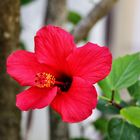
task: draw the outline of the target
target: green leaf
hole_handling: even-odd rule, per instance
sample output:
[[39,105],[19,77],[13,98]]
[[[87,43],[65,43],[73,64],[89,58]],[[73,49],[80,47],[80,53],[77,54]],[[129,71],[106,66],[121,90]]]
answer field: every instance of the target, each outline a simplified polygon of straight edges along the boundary
[[114,118],[110,120],[108,126],[108,134],[109,140],[140,140],[140,129],[128,123],[121,119],[115,118]]
[[82,17],[81,16],[79,13],[73,11],[69,11],[68,16],[68,21],[74,24],[75,25],[80,21]]
[[140,100],[140,80],[138,81],[134,84],[132,86],[128,87],[128,90],[131,96],[136,100]]
[[113,81],[112,85],[112,88],[115,89],[120,89],[128,87],[133,84],[137,81],[140,74],[140,59],[139,55],[140,55],[138,52],[137,54],[129,55],[127,55],[123,57],[116,59],[113,64],[113,68],[110,76],[111,78],[112,83]]
[[23,5],[24,5],[29,3],[35,0],[22,0],[20,1],[22,6]]
[[[107,98],[111,99],[112,95],[112,92],[110,86],[111,85],[110,80],[109,82],[107,78],[106,80],[103,80],[98,83],[98,84],[102,90],[103,92],[103,96],[107,97]],[[118,104],[121,100],[120,96],[118,91],[115,91],[114,100],[118,102]]]
[[[127,55],[123,57],[121,57],[113,61],[112,69],[111,72],[107,78],[100,82],[102,83],[98,85],[104,85],[100,88],[102,88],[102,90],[107,91],[105,92],[112,90],[110,91],[114,90],[117,91],[123,88],[126,88],[132,85],[137,81],[140,74],[140,54],[138,53],[131,55]],[[106,89],[105,90],[105,85],[107,85]]]
[[135,125],[135,126],[140,128],[140,107],[132,106],[130,107],[129,107],[121,109],[120,114],[129,122]]
[[98,118],[94,123],[93,121],[93,125],[95,128],[103,133],[106,133],[107,131],[108,120],[106,118],[102,117],[100,118]]
[[98,108],[102,113],[107,114],[119,114],[119,109],[111,105],[113,104],[109,103],[109,101],[104,99],[105,98],[99,98],[97,106],[97,110]]

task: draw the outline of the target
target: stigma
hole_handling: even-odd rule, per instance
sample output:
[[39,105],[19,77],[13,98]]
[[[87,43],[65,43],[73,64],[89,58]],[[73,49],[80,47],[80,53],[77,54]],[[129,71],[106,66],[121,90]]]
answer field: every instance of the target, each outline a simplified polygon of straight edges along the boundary
[[43,72],[39,72],[41,73],[37,73],[35,77],[35,86],[39,87],[40,88],[46,88],[53,87],[55,83],[55,77],[49,73]]

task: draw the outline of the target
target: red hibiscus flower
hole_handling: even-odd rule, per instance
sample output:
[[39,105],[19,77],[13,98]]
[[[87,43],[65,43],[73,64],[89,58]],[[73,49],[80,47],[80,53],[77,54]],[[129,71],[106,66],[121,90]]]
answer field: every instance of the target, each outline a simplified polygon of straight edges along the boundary
[[89,43],[81,47],[77,48],[74,43],[72,35],[62,29],[61,28],[49,25],[42,28],[38,31],[35,37],[35,51],[34,53],[22,50],[17,51],[13,53],[8,57],[7,62],[7,72],[17,81],[23,86],[30,86],[30,88],[22,92],[16,96],[16,106],[20,109],[25,111],[31,109],[39,109],[45,107],[49,105],[57,112],[62,116],[63,121],[68,122],[77,122],[81,121],[85,119],[90,115],[91,115],[92,111],[96,106],[97,102],[97,94],[93,84],[106,77],[109,73],[111,68],[112,60],[112,56],[107,47],[101,47],[95,44]]

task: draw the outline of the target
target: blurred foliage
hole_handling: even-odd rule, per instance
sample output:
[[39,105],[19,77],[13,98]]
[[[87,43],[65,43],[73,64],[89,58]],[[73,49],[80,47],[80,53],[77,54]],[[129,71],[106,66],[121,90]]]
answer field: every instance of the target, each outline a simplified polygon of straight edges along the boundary
[[24,42],[21,41],[20,44],[20,49],[25,50],[26,50],[26,46],[25,46]]
[[98,109],[103,113],[106,114],[119,114],[119,109],[114,106],[111,106],[113,105],[109,102],[110,100],[109,99],[100,97],[98,101],[97,108]]
[[88,42],[89,38],[88,37],[90,36],[87,35],[84,39],[83,37],[83,41]]
[[140,140],[140,129],[130,124],[124,120],[119,118],[114,118],[110,120],[108,126],[108,136],[109,140]]
[[104,117],[101,117],[97,119],[93,124],[96,129],[101,131],[103,134],[107,132],[108,121],[109,120]]
[[82,18],[80,14],[74,11],[69,11],[68,16],[68,21],[75,25],[79,22]]
[[70,140],[88,140],[90,139],[84,138],[73,138]]
[[35,0],[20,0],[21,5],[29,4],[31,2]]
[[[94,122],[93,124],[96,129],[101,132],[102,136],[103,136],[103,140],[140,140],[140,79],[139,81],[140,73],[140,53],[136,53],[134,54],[128,55],[118,58],[114,60],[112,65],[112,69],[109,75],[103,80],[98,83],[101,89],[103,94],[99,97],[98,102],[97,108],[101,113],[101,117]],[[121,95],[122,93],[123,95],[122,89],[127,89],[130,95],[130,100],[128,101],[124,101]]]

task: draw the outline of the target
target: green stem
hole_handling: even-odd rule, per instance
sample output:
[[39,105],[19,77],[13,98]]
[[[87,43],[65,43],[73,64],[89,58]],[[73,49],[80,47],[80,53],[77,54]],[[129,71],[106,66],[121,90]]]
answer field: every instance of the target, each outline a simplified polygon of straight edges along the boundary
[[122,110],[122,106],[121,105],[116,103],[114,100],[115,94],[115,90],[112,90],[112,94],[111,99],[109,102],[114,106],[120,110],[121,108]]
[[115,91],[116,90],[112,90],[111,102],[112,101],[114,101]]

